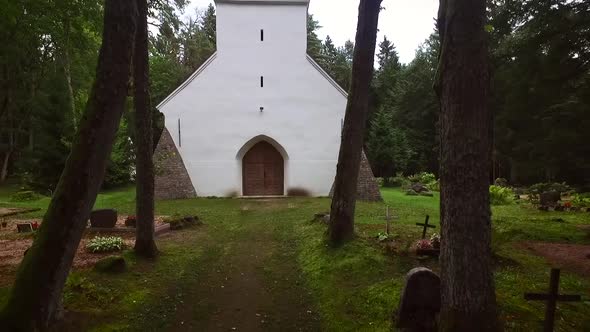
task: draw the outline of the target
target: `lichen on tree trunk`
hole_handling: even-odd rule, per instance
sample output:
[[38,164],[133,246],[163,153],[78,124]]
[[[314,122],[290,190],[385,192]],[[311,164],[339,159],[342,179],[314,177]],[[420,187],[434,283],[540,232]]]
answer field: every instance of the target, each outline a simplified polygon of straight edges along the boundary
[[495,293],[491,261],[491,216],[489,202],[489,167],[491,163],[491,113],[488,105],[489,83],[489,72],[487,38],[484,28],[485,20],[485,0],[466,0],[448,1],[442,0],[439,12],[438,26],[441,37],[441,47],[436,86],[441,105],[441,159],[440,163],[442,240],[440,261],[441,265],[441,331],[496,331],[500,329],[497,318]]
[[378,22],[381,0],[361,0],[359,6],[359,12],[356,39],[356,46],[354,51],[352,72],[351,87],[348,98],[337,167],[337,172],[334,184],[334,192],[332,200],[328,233],[330,241],[333,245],[338,245],[354,237],[354,217],[357,186],[369,100],[369,89],[373,74],[373,70]]
[[154,258],[157,254],[157,249],[154,238],[154,190],[153,139],[153,113],[150,108],[149,97],[149,70],[147,17],[148,13],[147,0],[136,0],[138,9],[138,25],[135,42],[134,64],[134,96],[135,118],[136,148],[136,211],[137,217],[135,251],[137,255],[147,258]]
[[32,247],[24,258],[19,268],[15,282],[4,309],[0,314],[0,326],[6,331],[26,331],[46,328],[53,319],[61,299],[63,288],[88,219],[103,180],[106,168],[125,103],[136,25],[137,10],[135,1],[106,0],[103,39],[98,61],[96,76],[79,130],[61,177]]

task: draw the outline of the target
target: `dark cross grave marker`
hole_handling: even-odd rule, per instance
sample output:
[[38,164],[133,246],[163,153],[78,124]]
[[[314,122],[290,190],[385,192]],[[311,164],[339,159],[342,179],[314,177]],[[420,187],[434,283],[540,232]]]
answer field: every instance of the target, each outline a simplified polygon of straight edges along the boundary
[[427,215],[423,224],[419,223],[416,223],[417,226],[423,226],[422,240],[423,239],[425,239],[427,230],[429,228],[436,228],[436,226],[434,225],[430,225],[428,224],[429,220],[429,215]]
[[554,319],[556,307],[558,301],[565,302],[577,302],[581,301],[581,295],[559,295],[559,289],[560,269],[552,269],[551,272],[549,292],[548,294],[532,293],[525,293],[524,296],[525,300],[534,301],[546,301],[547,305],[546,308],[544,324],[544,332],[553,332],[554,328]]

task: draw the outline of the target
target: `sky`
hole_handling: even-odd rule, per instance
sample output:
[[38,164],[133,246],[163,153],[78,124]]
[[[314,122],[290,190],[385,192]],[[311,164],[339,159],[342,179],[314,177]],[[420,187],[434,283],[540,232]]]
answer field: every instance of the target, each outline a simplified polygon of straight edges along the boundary
[[[385,9],[380,16],[378,41],[382,41],[384,35],[394,42],[402,63],[409,63],[414,57],[416,49],[423,43],[434,30],[434,19],[437,15],[439,0],[383,0],[382,5]],[[317,32],[322,41],[328,34],[337,46],[342,46],[347,39],[353,40],[355,39],[359,0],[310,0],[309,11],[323,28]],[[213,0],[192,0],[185,13],[194,13],[194,8],[205,8]]]

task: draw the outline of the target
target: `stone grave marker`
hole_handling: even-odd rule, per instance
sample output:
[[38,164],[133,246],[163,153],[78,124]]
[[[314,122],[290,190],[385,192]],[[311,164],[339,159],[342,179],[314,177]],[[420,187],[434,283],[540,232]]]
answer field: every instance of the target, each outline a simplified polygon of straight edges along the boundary
[[101,210],[96,210],[91,212],[90,219],[91,227],[96,228],[114,228],[116,224],[117,220],[117,211],[113,209],[103,209]]
[[557,191],[548,191],[540,194],[540,205],[543,207],[553,207],[557,206],[558,202],[561,198],[561,194]]
[[32,223],[21,223],[17,224],[17,229],[18,233],[26,233],[33,232],[33,227]]
[[412,332],[436,332],[438,325],[438,315],[441,306],[440,299],[440,277],[427,268],[422,267],[418,267],[409,271],[406,277],[406,281],[403,289],[397,314],[396,325],[401,331]]

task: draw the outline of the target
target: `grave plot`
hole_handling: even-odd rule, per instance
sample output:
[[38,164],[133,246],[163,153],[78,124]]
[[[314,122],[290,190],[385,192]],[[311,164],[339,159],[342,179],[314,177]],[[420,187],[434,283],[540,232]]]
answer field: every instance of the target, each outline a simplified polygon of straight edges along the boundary
[[590,245],[572,244],[537,242],[527,242],[517,245],[520,247],[528,250],[537,255],[545,258],[550,263],[555,266],[560,266],[566,269],[586,277],[590,278]]
[[423,228],[422,233],[422,238],[417,242],[416,247],[416,255],[437,256],[440,254],[440,237],[435,233],[427,238],[427,232],[429,228],[433,229],[437,226],[429,224],[430,215],[427,215],[424,223],[416,223],[416,226],[420,226]]
[[[36,231],[43,221],[37,218],[25,219],[17,219],[19,214],[31,212],[31,210],[17,209],[2,209],[4,214],[0,226],[0,277],[0,287],[10,285],[15,272],[26,252],[32,245]],[[90,222],[77,250],[73,265],[74,268],[87,268],[93,266],[96,262],[105,257],[113,254],[113,252],[104,252],[96,253],[90,252],[87,248],[88,243],[96,237],[116,237],[121,238],[125,248],[133,248],[135,240],[134,216],[126,216],[100,212],[99,218],[105,218],[97,223],[106,222],[100,225],[108,227],[92,227]],[[170,223],[165,222],[165,216],[157,216],[155,222],[156,236],[163,234],[170,230]],[[8,217],[6,213],[11,213]]]

